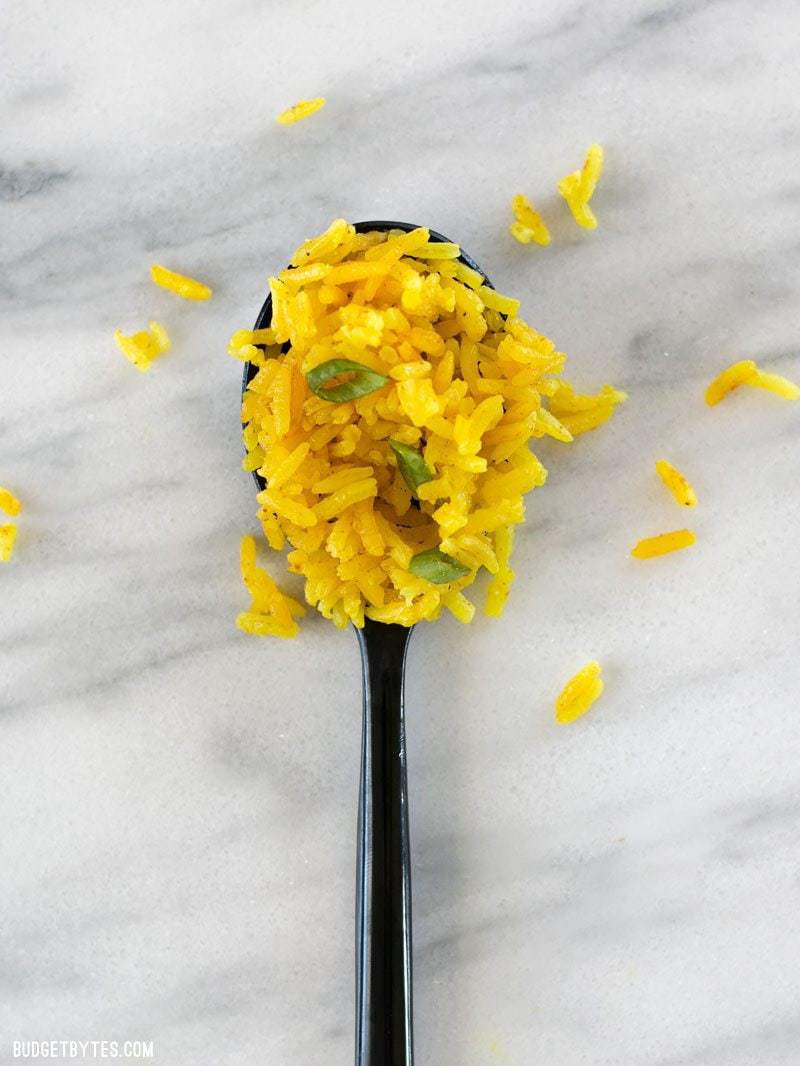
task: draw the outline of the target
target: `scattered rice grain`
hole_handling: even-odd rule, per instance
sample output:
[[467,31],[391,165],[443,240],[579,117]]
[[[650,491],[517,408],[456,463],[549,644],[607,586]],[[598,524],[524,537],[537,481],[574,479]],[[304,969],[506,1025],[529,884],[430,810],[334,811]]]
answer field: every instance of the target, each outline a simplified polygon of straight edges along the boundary
[[141,371],[147,371],[154,360],[170,349],[170,340],[165,328],[157,322],[151,322],[147,331],[140,331],[132,335],[125,335],[119,330],[115,331],[114,338],[118,346],[125,356]]
[[15,516],[19,514],[22,508],[21,501],[7,488],[0,487],[0,509],[6,514],[10,516]]
[[313,114],[322,108],[326,102],[325,98],[320,97],[309,100],[302,100],[285,110],[277,116],[277,122],[282,125],[286,125],[293,124]]
[[741,360],[722,371],[708,386],[705,393],[706,403],[710,406],[716,405],[730,392],[742,385],[760,388],[774,393],[787,400],[800,400],[800,386],[783,376],[761,370],[753,360]]
[[150,268],[151,278],[155,284],[187,300],[202,301],[209,299],[213,293],[212,289],[207,285],[193,278],[175,272],[159,264],[152,264]]
[[241,541],[240,560],[242,579],[251,596],[252,602],[249,611],[241,613],[237,618],[237,626],[246,633],[262,636],[275,636],[287,639],[294,638],[299,630],[295,618],[305,615],[305,608],[295,599],[281,592],[269,574],[257,565],[257,551],[255,541],[251,536],[244,536]]
[[532,242],[546,247],[551,241],[551,235],[541,216],[534,208],[530,201],[523,194],[517,194],[512,201],[512,210],[516,219],[509,228],[512,235],[518,242],[525,244]]
[[666,459],[660,459],[655,464],[657,473],[678,504],[687,507],[694,507],[697,503],[697,496],[692,486],[683,474]]
[[631,551],[633,558],[644,559],[656,557],[689,547],[697,541],[694,533],[687,529],[682,529],[665,533],[652,537],[640,540]]
[[17,533],[17,526],[12,523],[8,524],[0,525],[0,562],[8,562],[11,558]]
[[558,190],[567,203],[576,223],[584,228],[595,229],[598,221],[589,206],[589,202],[594,193],[597,183],[602,172],[604,156],[602,147],[598,144],[592,144],[588,150],[582,169],[566,176],[558,183]]
[[590,661],[577,673],[567,683],[555,702],[555,717],[558,724],[569,724],[584,715],[591,707],[603,692],[604,684],[601,676],[601,665],[596,661]]

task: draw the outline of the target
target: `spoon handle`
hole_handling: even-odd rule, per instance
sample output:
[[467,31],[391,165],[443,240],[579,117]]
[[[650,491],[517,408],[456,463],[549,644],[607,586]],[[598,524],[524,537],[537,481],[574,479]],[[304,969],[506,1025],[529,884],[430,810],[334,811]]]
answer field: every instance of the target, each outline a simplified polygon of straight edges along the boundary
[[364,695],[362,751],[358,833],[356,924],[356,1066],[413,1066],[410,854],[403,691],[404,668],[410,628],[367,621],[358,633],[362,659]]

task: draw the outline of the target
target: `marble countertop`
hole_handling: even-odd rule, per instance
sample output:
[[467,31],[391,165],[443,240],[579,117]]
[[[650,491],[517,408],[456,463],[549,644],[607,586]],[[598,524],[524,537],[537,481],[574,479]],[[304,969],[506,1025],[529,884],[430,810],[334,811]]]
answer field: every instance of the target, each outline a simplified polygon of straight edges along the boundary
[[[570,448],[545,448],[551,481],[534,495],[516,553],[518,580],[503,620],[421,627],[412,640],[407,688],[413,834],[417,1061],[435,1066],[795,1066],[800,1059],[800,764],[797,757],[800,408],[757,390],[739,392],[712,412],[701,402],[704,383],[727,363],[746,356],[798,378],[800,12],[792,0],[620,0],[616,3],[344,2],[57,4],[7,6],[0,139],[1,479],[25,499],[14,561],[0,572],[0,1062],[11,1062],[14,1039],[148,1039],[168,1066],[349,1064],[352,1055],[354,846],[360,721],[359,658],[354,636],[311,618],[294,644],[246,638],[232,623],[246,601],[238,576],[238,536],[256,528],[252,482],[240,469],[239,366],[224,354],[229,332],[253,321],[269,274],[298,242],[337,216],[421,221],[458,240],[570,356],[571,378],[588,388],[612,381],[631,395],[616,421]],[[633,540],[687,522],[655,479],[653,461],[664,454],[686,470],[698,489],[697,548],[644,566],[628,558]],[[606,170],[594,202],[601,228],[590,234],[572,225],[554,190],[595,139],[606,147]],[[553,723],[552,698],[576,667],[595,656],[605,664],[606,693],[591,715],[567,729]],[[135,329],[155,317],[172,331],[174,350],[144,377],[113,348],[113,328]],[[524,190],[554,226],[549,249],[517,246],[508,235],[509,199]],[[216,294],[207,305],[184,304],[149,283],[152,260],[209,280]],[[329,99],[323,112],[292,128],[274,123],[281,108],[316,93]]]

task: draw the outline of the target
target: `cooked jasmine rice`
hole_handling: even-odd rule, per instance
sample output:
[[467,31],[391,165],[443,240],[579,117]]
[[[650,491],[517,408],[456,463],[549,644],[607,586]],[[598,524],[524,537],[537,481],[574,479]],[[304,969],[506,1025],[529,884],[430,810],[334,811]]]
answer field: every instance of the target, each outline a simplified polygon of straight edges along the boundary
[[644,559],[656,557],[689,547],[696,542],[695,534],[687,529],[683,529],[665,533],[652,537],[640,540],[631,551],[633,558]]
[[0,508],[6,515],[15,516],[19,514],[22,508],[21,501],[7,488],[0,487]]
[[240,559],[242,579],[251,596],[252,601],[249,611],[241,613],[237,619],[237,625],[246,632],[258,635],[267,635],[289,638],[296,636],[298,629],[295,619],[305,615],[305,608],[295,599],[281,592],[267,572],[258,567],[256,543],[252,537],[246,536],[241,540]]
[[521,193],[512,199],[512,210],[516,219],[509,228],[510,232],[518,242],[525,244],[533,242],[543,246],[550,245],[551,238],[548,228],[539,214],[527,198]]
[[165,267],[158,264],[152,264],[150,270],[152,280],[157,285],[174,293],[187,300],[202,301],[209,299],[213,293],[209,286],[193,278],[172,271]]
[[[7,524],[0,524],[0,562],[8,562],[11,558],[17,533],[17,526],[11,522]],[[16,516],[22,511],[22,504],[16,495],[6,488],[0,487],[0,510],[11,517]]]
[[[564,443],[606,421],[626,396],[606,385],[595,395],[579,394],[560,377],[566,358],[549,339],[520,319],[518,301],[493,291],[478,272],[459,260],[459,246],[431,241],[428,230],[359,233],[341,218],[324,233],[302,244],[283,273],[270,279],[272,317],[270,328],[235,333],[228,351],[258,367],[243,398],[245,469],[258,471],[268,485],[258,495],[259,515],[267,541],[278,552],[287,546],[290,571],[304,576],[306,600],[339,626],[363,625],[365,617],[405,625],[437,618],[444,607],[463,623],[472,620],[475,607],[464,593],[482,569],[490,575],[485,611],[499,615],[514,577],[510,564],[514,527],[525,519],[524,494],[545,482],[547,472],[528,442],[548,436]],[[249,631],[291,636],[297,624],[282,611],[271,587],[262,597],[269,623],[257,624],[255,608],[239,621]]]
[[694,507],[697,503],[697,496],[692,486],[683,474],[667,460],[661,459],[656,462],[656,470],[659,476],[678,504],[688,507]]
[[558,183],[558,190],[567,203],[576,223],[585,228],[595,229],[598,221],[589,206],[589,202],[594,193],[597,183],[602,172],[604,159],[602,146],[593,143],[588,150],[582,169],[566,176]]
[[17,527],[14,523],[0,525],[0,562],[8,562],[11,558],[17,533]]
[[708,386],[705,393],[706,403],[710,406],[716,405],[729,393],[741,385],[746,385],[764,389],[789,400],[800,400],[800,386],[782,376],[761,370],[753,360],[741,360],[722,371]]
[[149,323],[149,329],[145,331],[140,331],[132,335],[125,335],[119,330],[115,331],[114,338],[118,346],[125,356],[141,371],[147,371],[154,360],[170,349],[170,340],[165,327],[154,321]]
[[603,692],[604,684],[601,675],[601,668],[598,662],[590,661],[568,682],[556,700],[555,709],[556,721],[560,724],[569,724],[585,714]]
[[277,123],[284,125],[293,124],[313,114],[322,108],[326,102],[325,98],[320,97],[309,100],[303,100],[281,112],[277,117]]

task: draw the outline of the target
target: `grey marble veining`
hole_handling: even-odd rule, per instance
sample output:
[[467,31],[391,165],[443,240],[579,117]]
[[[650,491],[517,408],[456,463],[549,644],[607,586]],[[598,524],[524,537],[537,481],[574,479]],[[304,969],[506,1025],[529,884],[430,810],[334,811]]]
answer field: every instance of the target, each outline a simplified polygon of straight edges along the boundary
[[[463,628],[448,620],[413,635],[407,693],[413,818],[417,1061],[445,1066],[794,1066],[800,1061],[800,773],[797,750],[800,410],[767,394],[742,392],[711,412],[702,404],[703,383],[733,358],[749,357],[798,378],[799,12],[791,0],[621,0],[617,3],[340,3],[92,3],[6,5],[0,92],[0,478],[26,501],[14,563],[0,572],[0,1062],[11,1062],[13,1039],[149,1039],[169,1066],[348,1063],[352,1053],[352,911],[360,700],[356,640],[310,618],[294,645],[246,639],[232,625],[245,600],[238,576],[237,537],[255,528],[252,482],[239,470],[238,366],[223,353],[229,332],[254,320],[266,280],[298,242],[337,216],[418,220],[459,240],[502,289],[522,296],[524,314],[570,354],[570,378],[590,388],[612,380],[632,397],[615,422],[569,448],[543,447],[550,482],[534,494],[516,552],[517,581],[504,619]],[[628,558],[633,540],[687,522],[654,478],[652,462],[663,453],[689,472],[699,492],[696,549],[646,566]],[[594,201],[601,228],[588,234],[574,227],[554,189],[594,139],[605,144],[608,165]],[[551,702],[561,683],[590,656],[604,662],[607,691],[591,715],[568,730],[554,726]],[[168,325],[174,348],[145,378],[114,350],[111,334],[156,319]],[[517,246],[507,234],[509,199],[523,190],[543,209],[554,235],[549,249]],[[208,305],[185,305],[149,283],[153,259],[209,280],[216,292]],[[278,128],[273,117],[296,99],[322,93],[327,108],[299,126]]]

